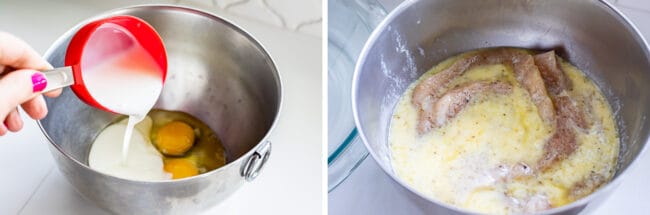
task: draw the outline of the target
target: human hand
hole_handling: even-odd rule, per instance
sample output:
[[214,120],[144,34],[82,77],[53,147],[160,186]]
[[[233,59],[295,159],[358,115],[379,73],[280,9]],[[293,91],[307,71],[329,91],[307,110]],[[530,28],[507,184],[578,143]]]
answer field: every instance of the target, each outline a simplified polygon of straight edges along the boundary
[[[42,97],[41,92],[47,85],[47,81],[44,75],[36,70],[46,70],[53,67],[46,61],[24,41],[14,36],[4,32],[0,32],[0,119],[4,122],[0,127],[0,137],[9,131],[16,132],[23,128],[23,122],[19,114],[17,107],[20,105],[27,114],[33,119],[38,120],[44,118],[47,113],[47,109],[44,98]],[[51,91],[43,94],[49,97],[57,97],[61,92],[60,88],[59,90]]]

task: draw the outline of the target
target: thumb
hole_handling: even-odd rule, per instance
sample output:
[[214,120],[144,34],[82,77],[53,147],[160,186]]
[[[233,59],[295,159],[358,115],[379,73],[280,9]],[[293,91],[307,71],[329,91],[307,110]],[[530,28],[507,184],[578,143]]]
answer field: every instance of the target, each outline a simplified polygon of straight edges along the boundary
[[15,109],[19,105],[24,103],[32,99],[40,93],[47,85],[47,80],[43,74],[34,70],[22,69],[24,70],[17,70],[9,73],[0,79],[0,120],[4,120],[11,110]]

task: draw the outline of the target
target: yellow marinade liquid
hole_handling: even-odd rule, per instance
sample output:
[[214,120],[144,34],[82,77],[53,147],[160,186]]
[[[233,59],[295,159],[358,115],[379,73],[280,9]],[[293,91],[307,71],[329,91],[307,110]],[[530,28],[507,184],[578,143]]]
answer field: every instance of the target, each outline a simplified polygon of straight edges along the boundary
[[512,93],[505,95],[491,94],[485,99],[470,104],[455,117],[451,119],[444,125],[420,136],[417,132],[417,109],[411,102],[414,87],[421,81],[432,75],[445,69],[466,53],[446,60],[437,65],[410,86],[401,98],[393,113],[389,135],[389,140],[393,167],[398,177],[420,192],[432,198],[473,211],[495,214],[522,213],[531,212],[564,205],[591,193],[593,189],[579,195],[571,191],[591,177],[598,176],[603,183],[609,181],[614,174],[619,147],[619,138],[610,106],[597,86],[579,70],[561,59],[561,67],[573,84],[573,89],[568,92],[570,96],[588,104],[592,126],[586,131],[576,132],[578,147],[567,159],[562,160],[545,171],[537,172],[531,177],[520,178],[513,180],[500,180],[497,176],[498,165],[514,165],[518,163],[534,164],[543,157],[545,143],[553,133],[553,128],[544,124],[527,92],[517,81],[511,68],[503,65],[488,65],[472,68],[453,81],[450,86],[476,80],[502,80],[514,86]]

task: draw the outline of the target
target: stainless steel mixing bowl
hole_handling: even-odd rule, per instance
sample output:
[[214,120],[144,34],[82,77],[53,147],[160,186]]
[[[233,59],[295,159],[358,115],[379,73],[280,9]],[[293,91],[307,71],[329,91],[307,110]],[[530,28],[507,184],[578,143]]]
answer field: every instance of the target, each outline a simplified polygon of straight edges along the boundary
[[55,67],[63,66],[67,45],[79,26],[92,20],[114,15],[131,15],[141,18],[153,26],[163,39],[168,58],[168,75],[162,94],[154,108],[183,111],[201,119],[218,134],[227,152],[227,166],[193,177],[179,180],[159,182],[146,182],[127,180],[110,176],[93,170],[87,166],[88,154],[93,140],[101,130],[119,116],[90,107],[83,103],[67,88],[59,98],[46,100],[49,110],[49,115],[38,123],[50,142],[50,148],[59,169],[80,194],[104,209],[119,214],[194,214],[220,202],[240,187],[245,181],[254,179],[270,155],[271,143],[267,141],[267,135],[276,123],[281,103],[281,82],[273,61],[261,45],[247,33],[229,22],[211,14],[191,9],[171,6],[138,6],[111,11],[87,20],[66,33],[55,42],[45,54],[45,58]]
[[550,1],[546,0],[413,0],[405,2],[391,12],[372,34],[357,62],[352,92],[353,110],[356,124],[361,136],[372,156],[386,173],[404,188],[405,197],[420,203],[423,213],[448,214],[458,214],[471,212],[425,196],[409,186],[395,174],[391,165],[387,137],[390,119],[395,105],[407,87],[422,74],[442,60],[459,53],[479,48],[501,46],[511,46],[538,49],[555,49],[563,57],[587,73],[603,91],[613,108],[621,137],[621,147],[616,175],[612,181],[591,195],[565,206],[543,212],[551,214],[570,214],[594,208],[620,183],[624,181],[626,171],[646,148],[650,130],[646,117],[650,112],[650,57],[647,44],[638,31],[623,15],[605,1],[583,0]]

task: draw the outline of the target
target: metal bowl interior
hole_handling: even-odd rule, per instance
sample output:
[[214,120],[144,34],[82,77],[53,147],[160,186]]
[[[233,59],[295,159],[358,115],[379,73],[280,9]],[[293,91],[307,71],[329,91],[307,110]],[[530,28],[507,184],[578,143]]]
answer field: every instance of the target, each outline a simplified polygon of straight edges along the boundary
[[[244,162],[266,138],[277,120],[281,102],[281,87],[279,75],[271,58],[261,45],[247,33],[229,22],[213,15],[192,9],[170,6],[136,6],[108,12],[84,22],[115,15],[131,15],[141,18],[154,27],[163,40],[168,57],[168,74],[162,93],[154,108],[186,112],[200,119],[218,134],[227,152],[227,166],[188,179],[160,182],[141,182],[121,179],[99,173],[87,167],[88,154],[93,141],[100,131],[119,116],[93,108],[85,104],[66,88],[60,98],[46,99],[49,115],[38,123],[52,144],[51,150],[60,169],[80,193],[107,209],[117,213],[172,213],[196,211],[219,202],[242,184],[244,179],[240,174]],[[55,67],[63,66],[67,47],[71,37],[82,23],[61,37],[46,53],[47,60]],[[135,201],[136,192],[151,192]]]
[[603,1],[585,1],[579,0],[551,1],[487,0],[479,1],[461,0],[422,1],[407,1],[391,12],[370,37],[357,63],[352,91],[355,122],[370,153],[387,174],[411,192],[427,200],[430,209],[451,213],[468,213],[470,212],[424,196],[412,189],[394,174],[390,160],[390,152],[387,141],[390,119],[395,105],[407,87],[421,75],[442,60],[463,52],[480,48],[506,46],[540,49],[555,49],[560,55],[585,72],[601,89],[612,106],[618,126],[622,144],[618,161],[617,174],[612,182],[591,195],[568,205],[547,211],[549,213],[580,211],[597,196],[610,190],[619,182],[622,175],[645,148],[650,132],[646,118],[650,111],[650,87],[650,56],[646,42],[632,24],[610,5]]

